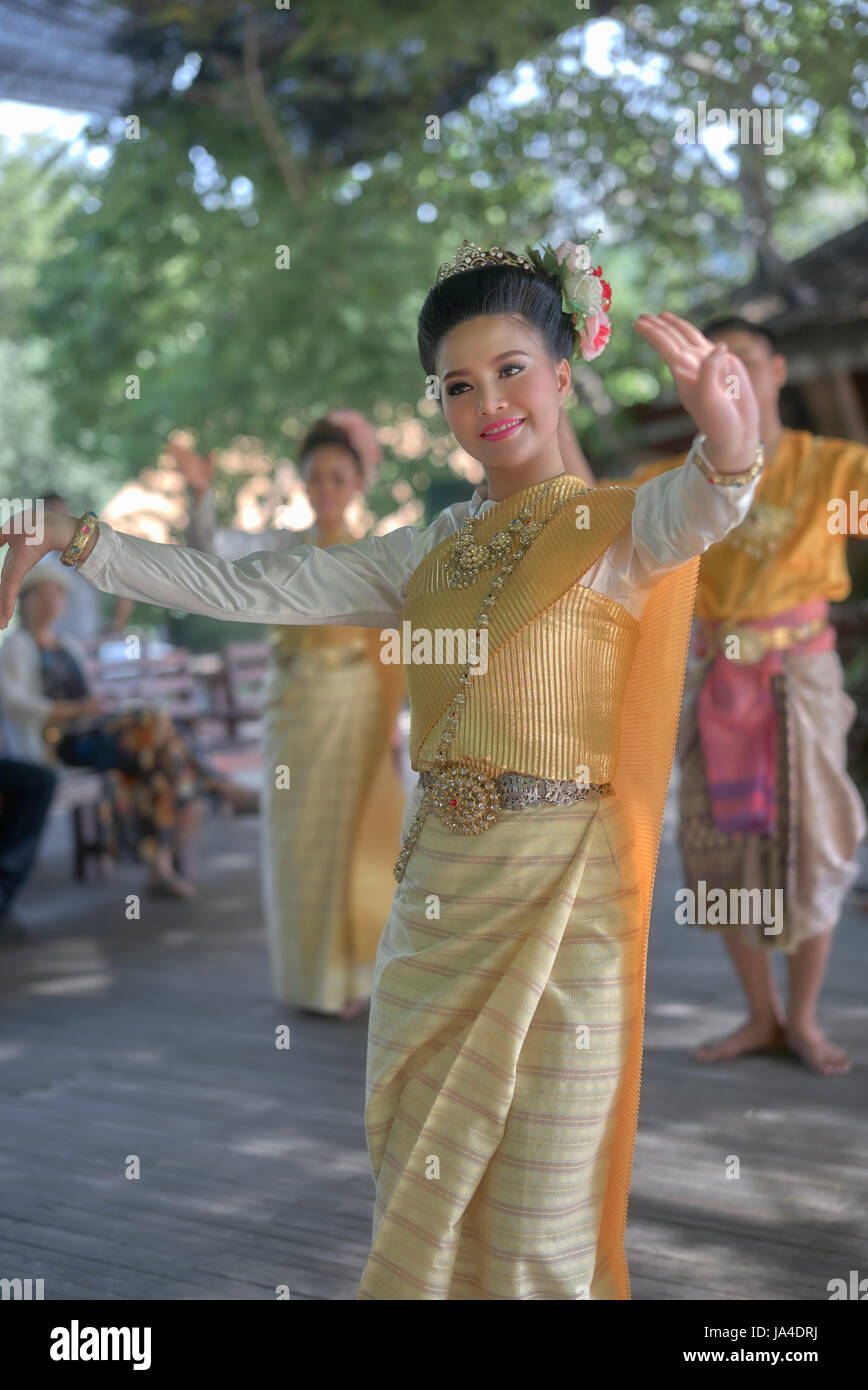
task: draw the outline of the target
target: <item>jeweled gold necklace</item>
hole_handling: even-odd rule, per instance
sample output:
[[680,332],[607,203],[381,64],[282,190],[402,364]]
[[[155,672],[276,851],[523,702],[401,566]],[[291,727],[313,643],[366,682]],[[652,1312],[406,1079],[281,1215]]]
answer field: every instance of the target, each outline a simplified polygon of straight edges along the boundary
[[[400,883],[428,811],[432,806],[439,811],[443,823],[448,829],[465,834],[480,834],[496,819],[499,803],[497,781],[458,760],[449,765],[448,754],[466,698],[466,688],[470,680],[471,661],[467,660],[460,676],[458,689],[445,714],[443,731],[434,758],[435,776],[424,789],[420,803],[402,846],[393,871],[394,877]],[[521,522],[521,530],[510,523],[510,530],[517,539],[516,549],[506,557],[497,576],[493,579],[483,600],[475,626],[478,635],[480,629],[489,625],[491,613],[506,576],[514,569],[540,532],[566,504],[589,489],[584,485],[564,497],[542,521],[530,524],[531,507],[522,508],[516,519]],[[473,580],[461,578],[461,583],[453,584],[448,575],[457,543],[447,567],[447,583],[452,587],[462,587]],[[536,496],[534,503],[543,495],[564,472],[553,477]],[[485,565],[473,561],[477,575]],[[483,554],[487,547],[477,547]]]
[[[501,562],[508,558],[517,542],[521,544],[526,539],[533,540],[546,523],[547,519],[532,521],[532,506],[524,506],[506,528],[497,532],[486,545],[482,545],[474,538],[474,525],[480,517],[468,515],[456,540],[446,567],[447,586],[453,589],[466,587],[475,581],[481,571]],[[553,476],[535,496],[534,505],[546,494],[558,477],[567,476],[565,472]]]

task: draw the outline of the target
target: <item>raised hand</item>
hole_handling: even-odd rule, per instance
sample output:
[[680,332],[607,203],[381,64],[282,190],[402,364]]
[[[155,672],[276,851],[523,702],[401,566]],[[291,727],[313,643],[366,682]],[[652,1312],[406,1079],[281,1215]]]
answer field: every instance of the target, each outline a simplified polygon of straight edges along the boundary
[[167,451],[175,460],[180,470],[195,493],[200,496],[211,487],[216,467],[216,457],[213,451],[206,457],[197,453],[190,448],[170,438],[166,446]]
[[655,349],[671,371],[680,400],[701,433],[707,436],[705,451],[712,464],[723,472],[737,472],[750,466],[759,444],[759,409],[749,376],[741,360],[720,344],[712,343],[690,322],[671,312],[665,312],[658,316],[642,314],[635,322],[635,328]]
[[0,528],[0,548],[6,547],[0,579],[0,630],[7,627],[12,615],[21,582],[27,572],[53,549],[63,551],[72,539],[77,527],[77,520],[62,513],[44,511],[41,520],[33,508],[11,516]]

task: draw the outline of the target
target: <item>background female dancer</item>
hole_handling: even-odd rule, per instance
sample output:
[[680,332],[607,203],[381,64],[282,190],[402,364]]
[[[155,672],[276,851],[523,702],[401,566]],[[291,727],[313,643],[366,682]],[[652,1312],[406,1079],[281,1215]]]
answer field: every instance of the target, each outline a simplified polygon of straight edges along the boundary
[[[352,1017],[368,1004],[378,939],[392,896],[392,864],[397,851],[404,792],[391,747],[391,737],[406,690],[401,666],[382,664],[376,632],[352,626],[275,626],[270,633],[272,652],[265,693],[263,729],[263,830],[262,883],[274,990],[280,999],[313,1011]],[[338,411],[314,424],[300,445],[300,467],[316,523],[307,531],[273,530],[255,534],[218,526],[212,488],[215,461],[172,441],[168,446],[194,492],[187,543],[198,549],[236,560],[254,549],[282,551],[304,542],[320,547],[356,542],[345,521],[348,505],[373,482],[381,454],[372,425],[357,411]]]
[[[70,547],[84,574],[101,589],[230,619],[395,627],[408,620],[420,641],[406,669],[411,701],[411,760],[422,775],[405,808],[398,888],[378,949],[369,1028],[366,1129],[377,1190],[372,1248],[359,1290],[362,1299],[625,1299],[631,1296],[623,1243],[638,1107],[648,921],[664,800],[672,759],[699,553],[747,514],[762,461],[756,401],[743,365],[676,315],[641,316],[635,326],[671,368],[681,400],[701,431],[685,467],[637,488],[587,489],[565,473],[556,435],[575,350],[594,358],[608,338],[608,286],[590,266],[588,246],[567,244],[542,256],[466,247],[441,271],[420,312],[419,343],[424,372],[439,377],[444,416],[458,443],[484,466],[490,496],[448,508],[424,531],[406,527],[356,544],[251,555],[235,564],[185,548],[163,546],[51,513],[45,517],[46,548]],[[486,671],[471,675],[472,661],[431,659],[430,640],[439,629],[470,639],[487,630]],[[31,555],[11,525],[1,528],[10,550],[0,591],[0,621],[7,621]],[[741,387],[736,399],[726,388],[734,373]]]

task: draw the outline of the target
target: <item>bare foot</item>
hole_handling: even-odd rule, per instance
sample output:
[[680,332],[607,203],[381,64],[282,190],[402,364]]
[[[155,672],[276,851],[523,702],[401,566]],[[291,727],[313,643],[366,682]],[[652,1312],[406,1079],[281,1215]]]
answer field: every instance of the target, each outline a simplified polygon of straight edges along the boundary
[[151,896],[158,897],[180,899],[186,899],[196,895],[196,890],[194,886],[179,876],[175,874],[170,876],[166,875],[152,876],[147,882],[147,891]]
[[355,1017],[363,1011],[369,1004],[369,999],[355,999],[347,1002],[339,1012],[340,1018],[350,1019]]
[[820,1074],[829,1075],[844,1074],[852,1069],[852,1061],[847,1053],[841,1048],[830,1042],[818,1025],[796,1029],[786,1028],[786,1038],[789,1049],[812,1070]]
[[694,1059],[703,1062],[727,1060],[739,1055],[768,1050],[779,1050],[786,1047],[786,1038],[783,1026],[777,1019],[770,1020],[750,1020],[732,1033],[720,1038],[708,1041],[695,1050],[692,1055]]

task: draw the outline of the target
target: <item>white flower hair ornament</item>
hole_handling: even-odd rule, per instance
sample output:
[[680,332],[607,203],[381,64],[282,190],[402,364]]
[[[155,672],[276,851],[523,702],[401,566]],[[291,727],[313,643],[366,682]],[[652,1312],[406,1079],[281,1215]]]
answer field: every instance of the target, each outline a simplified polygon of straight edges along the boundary
[[541,243],[542,250],[527,246],[527,256],[535,268],[558,279],[561,285],[563,312],[570,316],[575,332],[575,345],[570,361],[580,352],[585,361],[591,361],[602,353],[610,337],[611,329],[608,313],[611,303],[611,288],[602,276],[602,267],[591,267],[590,247],[601,233],[597,232],[581,243],[563,242],[555,249],[549,243]]

